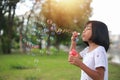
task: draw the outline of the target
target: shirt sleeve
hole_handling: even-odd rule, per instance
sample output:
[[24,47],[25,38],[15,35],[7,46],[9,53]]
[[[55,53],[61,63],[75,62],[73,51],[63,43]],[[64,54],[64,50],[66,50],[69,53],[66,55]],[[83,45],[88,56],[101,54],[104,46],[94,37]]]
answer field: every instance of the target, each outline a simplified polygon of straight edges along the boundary
[[95,58],[94,56],[95,60],[95,68],[100,67],[104,67],[106,70],[106,65],[107,63],[106,58],[107,60],[106,52],[104,48],[105,47],[101,47],[98,49],[97,50],[95,54]]

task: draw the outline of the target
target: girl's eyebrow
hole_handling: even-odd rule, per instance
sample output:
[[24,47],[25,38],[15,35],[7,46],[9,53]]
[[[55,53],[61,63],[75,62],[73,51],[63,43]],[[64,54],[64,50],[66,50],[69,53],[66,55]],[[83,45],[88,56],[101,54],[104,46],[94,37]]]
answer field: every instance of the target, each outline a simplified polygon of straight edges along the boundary
[[84,29],[87,28],[92,27],[90,26],[85,26]]
[[83,29],[89,29],[90,31],[91,27],[92,26],[87,26]]
[[90,26],[85,26],[88,27],[92,27]]

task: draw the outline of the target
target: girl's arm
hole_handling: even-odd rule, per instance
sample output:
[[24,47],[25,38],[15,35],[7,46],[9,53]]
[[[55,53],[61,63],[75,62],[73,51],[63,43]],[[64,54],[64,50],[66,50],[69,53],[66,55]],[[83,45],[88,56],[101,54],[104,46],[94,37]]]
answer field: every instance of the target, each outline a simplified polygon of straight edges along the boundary
[[104,71],[105,71],[104,67],[99,67],[95,69],[97,70],[93,70],[88,67],[78,58],[71,56],[69,60],[70,63],[75,65],[79,67],[80,68],[85,72],[94,80],[104,80]]
[[[77,50],[76,49],[76,43],[74,33],[71,38],[71,42],[70,51],[73,49]],[[82,59],[82,58],[79,54],[78,52],[78,58]]]
[[70,52],[72,49],[76,49],[76,37],[79,35],[75,33],[77,33],[78,32],[74,31],[72,34],[71,41]]

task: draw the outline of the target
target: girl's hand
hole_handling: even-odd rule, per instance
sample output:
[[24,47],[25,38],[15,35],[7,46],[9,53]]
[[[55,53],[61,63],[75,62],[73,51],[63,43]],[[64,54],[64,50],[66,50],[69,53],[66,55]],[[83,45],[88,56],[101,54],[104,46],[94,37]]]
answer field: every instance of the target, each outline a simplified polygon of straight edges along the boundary
[[77,57],[69,55],[68,59],[69,63],[75,65],[79,67],[80,65],[80,63],[82,63],[80,59],[78,58],[80,57]]
[[81,34],[75,31],[72,33],[71,41],[75,41],[78,36],[79,35]]
[[73,35],[72,34],[71,41],[75,41],[76,37]]
[[72,34],[71,40],[74,41],[76,38],[78,36],[76,31],[75,30]]

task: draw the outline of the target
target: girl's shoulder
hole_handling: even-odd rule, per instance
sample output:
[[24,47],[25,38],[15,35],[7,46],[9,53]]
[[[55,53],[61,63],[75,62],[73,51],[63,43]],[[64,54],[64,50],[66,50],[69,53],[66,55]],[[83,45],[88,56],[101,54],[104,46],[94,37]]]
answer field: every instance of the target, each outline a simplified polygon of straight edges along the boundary
[[102,46],[98,46],[94,51],[94,52],[99,54],[102,53],[106,53],[106,51],[104,47]]
[[102,46],[99,46],[95,49],[98,50],[104,50],[106,49]]

